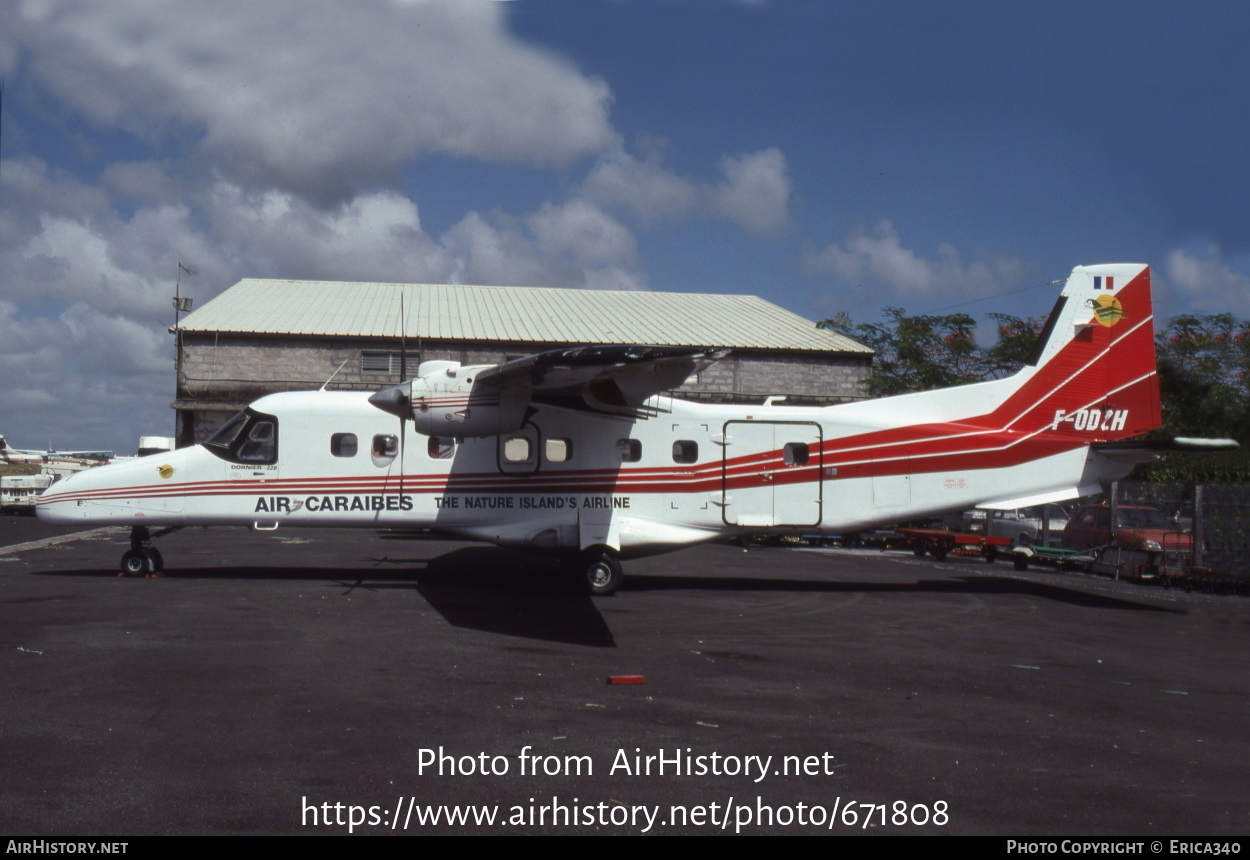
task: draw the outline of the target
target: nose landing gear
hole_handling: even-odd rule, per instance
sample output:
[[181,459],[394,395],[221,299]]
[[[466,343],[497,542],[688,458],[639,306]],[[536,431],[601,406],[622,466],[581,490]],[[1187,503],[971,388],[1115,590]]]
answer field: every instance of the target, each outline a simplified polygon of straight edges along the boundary
[[[160,551],[151,545],[153,536],[145,526],[136,526],[131,528],[130,549],[122,555],[118,577],[134,576],[157,577],[163,575],[164,563]],[[178,527],[163,529],[154,536],[160,536],[175,531]]]

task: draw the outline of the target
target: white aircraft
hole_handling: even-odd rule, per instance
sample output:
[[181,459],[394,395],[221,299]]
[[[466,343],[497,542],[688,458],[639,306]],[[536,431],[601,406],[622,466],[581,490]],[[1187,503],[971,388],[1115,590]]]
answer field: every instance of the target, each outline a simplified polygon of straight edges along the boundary
[[28,450],[15,449],[8,446],[4,436],[0,435],[0,462],[8,464],[41,464],[51,459],[62,458],[105,460],[112,458],[112,452],[106,451],[57,451],[50,449],[44,452]]
[[974,507],[1012,509],[1094,493],[1152,455],[1127,439],[1160,426],[1148,266],[1124,264],[1078,267],[1072,273],[1027,365],[1012,377],[953,388],[825,407],[719,405],[687,402],[664,393],[722,354],[698,347],[600,346],[561,349],[488,367],[427,360],[414,380],[374,393],[320,391],[277,394],[258,399],[200,445],[80,472],[53,486],[37,502],[40,517],[62,523],[132,526],[131,548],[121,559],[124,573],[157,573],[164,566],[149,529],[190,525],[388,527],[420,527],[565,558],[593,594],[611,594],[623,581],[620,559],[658,553],[737,534],[843,533]]
[[45,457],[42,453],[38,452],[20,450],[9,447],[3,436],[0,436],[0,462],[8,464],[38,464],[43,462]]

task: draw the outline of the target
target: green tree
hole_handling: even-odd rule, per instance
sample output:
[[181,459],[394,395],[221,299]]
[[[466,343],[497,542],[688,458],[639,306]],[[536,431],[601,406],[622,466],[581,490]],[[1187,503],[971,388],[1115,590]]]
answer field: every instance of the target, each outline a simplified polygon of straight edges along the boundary
[[1171,435],[1225,435],[1247,441],[1247,423],[1250,387],[1250,323],[1237,321],[1229,314],[1202,316],[1185,315],[1174,318],[1156,338],[1156,355],[1164,401],[1164,423]]
[[819,327],[838,332],[874,349],[873,373],[868,385],[870,395],[882,396],[947,387],[1001,377],[1013,373],[1023,365],[1032,349],[1041,326],[1040,321],[996,313],[990,315],[997,327],[997,343],[983,349],[976,344],[977,321],[967,314],[909,316],[902,308],[888,307],[883,312],[885,319],[882,323],[854,323],[848,314],[842,313],[818,323]]
[[1173,318],[1156,337],[1156,352],[1162,404],[1163,428],[1156,434],[1163,437],[1234,438],[1243,446],[1234,451],[1168,457],[1139,468],[1132,477],[1147,480],[1180,480],[1200,482],[1250,481],[1250,322],[1236,320],[1230,313],[1204,316],[1184,315]]

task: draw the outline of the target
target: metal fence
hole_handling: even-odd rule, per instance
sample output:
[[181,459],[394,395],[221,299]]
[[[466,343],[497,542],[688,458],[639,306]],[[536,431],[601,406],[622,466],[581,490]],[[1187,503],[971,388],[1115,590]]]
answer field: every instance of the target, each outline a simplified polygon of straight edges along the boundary
[[1250,577],[1250,484],[1202,484],[1125,482],[1114,485],[1117,505],[1137,503],[1152,505],[1176,521],[1180,530],[1192,532],[1194,549],[1192,566],[1197,569],[1222,572],[1241,577]]

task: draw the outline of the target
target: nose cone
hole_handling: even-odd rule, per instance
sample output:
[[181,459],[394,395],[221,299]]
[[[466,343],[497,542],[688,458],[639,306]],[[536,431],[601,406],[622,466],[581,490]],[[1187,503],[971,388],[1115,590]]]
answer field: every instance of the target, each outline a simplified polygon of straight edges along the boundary
[[55,523],[70,523],[84,519],[83,507],[78,503],[76,494],[79,489],[88,489],[87,472],[74,473],[54,483],[43,492],[36,500],[36,513],[39,519]]
[[[188,486],[197,486],[207,478],[220,479],[220,460],[198,447],[146,457],[119,461],[75,473],[53,485],[37,500],[36,511],[40,518],[52,522],[86,525],[105,525],[123,523],[150,525],[179,525],[185,522],[183,511]],[[205,472],[204,462],[219,468]]]
[[381,390],[369,397],[369,403],[383,411],[403,419],[408,419],[412,417],[410,390],[410,383],[405,383]]

